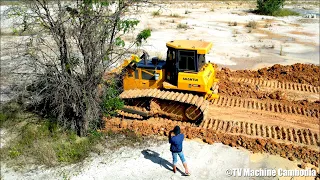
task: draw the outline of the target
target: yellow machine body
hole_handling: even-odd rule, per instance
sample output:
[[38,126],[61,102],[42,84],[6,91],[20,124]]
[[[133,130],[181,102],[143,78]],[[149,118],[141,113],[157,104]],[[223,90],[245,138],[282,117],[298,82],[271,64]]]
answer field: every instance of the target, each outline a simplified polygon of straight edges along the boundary
[[[163,87],[164,77],[164,70],[147,70],[142,68],[138,68],[134,71],[131,71],[127,72],[124,78],[123,82],[123,86],[124,90],[137,89],[146,89],[155,88],[159,89]],[[143,79],[142,74],[149,74],[150,76],[154,76],[155,73],[159,74],[159,80],[153,80]]]
[[[192,93],[200,94],[206,99],[211,99],[218,98],[217,90],[215,91],[211,88],[219,81],[216,78],[216,66],[210,63],[205,63],[201,57],[208,53],[212,46],[212,43],[200,41],[181,40],[177,41],[172,41],[167,43],[168,51],[168,56],[166,61],[160,60],[154,58],[151,60],[139,60],[135,57],[125,61],[122,67],[130,65],[131,68],[128,68],[123,79],[123,86],[124,90],[137,89],[148,89],[152,88],[161,89],[170,89],[176,91],[185,91]],[[182,58],[171,61],[176,55]],[[191,70],[186,69],[180,70],[186,66],[191,67]],[[187,56],[181,53],[190,54],[192,56]],[[197,63],[202,60],[202,63]],[[173,56],[169,54],[172,52]],[[187,63],[183,64],[185,60]],[[191,64],[195,62],[196,65]]]

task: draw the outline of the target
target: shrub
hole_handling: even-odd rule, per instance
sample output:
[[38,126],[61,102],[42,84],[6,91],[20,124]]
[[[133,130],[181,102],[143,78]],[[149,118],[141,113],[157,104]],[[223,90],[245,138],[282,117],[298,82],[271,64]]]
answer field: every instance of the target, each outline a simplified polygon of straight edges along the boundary
[[247,25],[247,27],[249,27],[253,29],[256,29],[257,25],[258,24],[254,21],[250,21]]
[[160,11],[153,11],[152,14],[152,16],[159,16],[160,15]]
[[189,26],[187,24],[179,23],[177,26],[178,29],[188,29]]
[[228,25],[231,26],[237,26],[237,22],[236,21],[234,22],[229,22]]
[[257,0],[257,9],[259,10],[257,10],[259,14],[269,15],[273,15],[273,13],[277,11],[282,7],[283,7],[285,0]]
[[110,81],[112,82],[107,82],[107,87],[105,91],[103,102],[103,107],[104,115],[107,117],[113,116],[117,114],[117,110],[123,107],[124,103],[123,102],[120,98],[119,96],[120,92],[116,82],[114,81]]
[[175,13],[174,14],[170,14],[170,17],[180,17],[180,15]]

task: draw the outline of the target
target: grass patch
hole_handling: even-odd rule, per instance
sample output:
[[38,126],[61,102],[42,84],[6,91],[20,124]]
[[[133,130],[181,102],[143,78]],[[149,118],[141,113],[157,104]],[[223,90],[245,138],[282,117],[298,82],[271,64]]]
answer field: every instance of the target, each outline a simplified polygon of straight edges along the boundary
[[279,17],[290,16],[297,16],[301,15],[297,12],[293,11],[289,9],[281,9],[277,11],[276,11],[271,15]]
[[8,6],[19,5],[20,4],[19,1],[8,1],[4,0],[6,1],[1,1],[0,5],[3,6]]
[[160,16],[161,12],[160,14],[160,11],[154,11],[150,14],[152,14],[152,16]]
[[1,107],[0,115],[1,121],[1,127],[7,132],[5,136],[11,139],[5,141],[5,145],[0,150],[3,161],[9,166],[19,169],[31,164],[42,165],[49,167],[66,164],[81,162],[93,152],[99,154],[107,148],[112,149],[116,149],[125,146],[131,147],[149,143],[139,135],[129,130],[124,130],[121,132],[116,133],[111,131],[106,132],[90,131],[86,137],[79,137],[73,131],[69,131],[64,129],[51,119],[45,119],[31,113],[23,111],[19,105],[14,103]]
[[19,119],[16,117],[19,116],[22,109],[21,108],[19,104],[12,102],[5,104],[1,106],[0,113],[0,128],[4,128],[9,127],[19,122]]
[[[9,164],[9,165],[21,167],[32,164],[45,165],[49,167],[64,163],[73,163],[81,161],[87,157],[91,151],[98,153],[101,151],[95,147],[102,142],[102,133],[90,132],[87,137],[79,137],[73,132],[64,130],[54,123],[49,120],[44,120],[36,115],[28,114],[29,118],[22,120],[23,124],[21,125],[18,124],[14,127],[18,134],[16,138],[12,140],[1,149],[4,158]],[[16,118],[23,118],[21,115]]]
[[177,29],[187,29],[190,27],[186,24],[180,23],[177,25]]

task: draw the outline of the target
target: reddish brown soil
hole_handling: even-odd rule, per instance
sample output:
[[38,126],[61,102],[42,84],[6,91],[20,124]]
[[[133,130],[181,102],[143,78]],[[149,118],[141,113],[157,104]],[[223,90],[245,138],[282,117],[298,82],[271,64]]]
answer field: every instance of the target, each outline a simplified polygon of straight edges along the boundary
[[223,96],[233,96],[239,98],[250,98],[263,100],[267,100],[277,102],[281,102],[282,104],[293,105],[297,105],[300,107],[311,108],[320,110],[320,100],[313,102],[307,100],[303,100],[293,101],[288,99],[287,94],[286,92],[280,90],[270,91],[264,91],[260,89],[251,84],[247,84],[238,82],[233,82],[228,79],[220,79],[219,86],[219,94]]
[[293,101],[288,98],[287,93],[291,93],[293,92],[288,92],[281,89],[276,89],[265,91],[263,87],[256,86],[252,84],[245,83],[239,82],[234,82],[230,79],[237,77],[250,78],[262,78],[270,80],[276,80],[284,82],[291,82],[308,84],[318,86],[320,79],[320,70],[319,66],[314,65],[300,64],[296,64],[288,66],[276,65],[268,68],[259,69],[258,71],[243,70],[233,71],[227,68],[223,68],[217,72],[217,77],[220,80],[219,85],[219,94],[226,96],[233,96],[241,98],[249,98],[265,100],[271,100],[277,102],[281,102],[285,104],[293,104],[298,105],[302,107],[309,107],[320,110],[320,100],[313,102],[306,100]]
[[268,92],[262,91],[258,89],[253,85],[249,84],[245,84],[237,82],[233,82],[228,79],[220,79],[219,86],[219,94],[223,95],[234,96],[245,98],[267,99],[271,99],[282,100],[286,99],[286,97],[285,93],[281,92],[282,91]]
[[[306,163],[310,163],[316,166],[318,166],[320,158],[320,152],[315,150],[310,149],[306,146],[300,146],[291,144],[281,143],[276,142],[270,139],[255,138],[249,137],[242,135],[236,135],[224,133],[220,133],[211,129],[204,129],[202,128],[189,126],[188,124],[184,125],[180,123],[181,131],[190,139],[199,138],[210,144],[217,142],[221,142],[232,147],[243,147],[251,151],[256,152],[263,152],[273,154],[277,154],[285,158],[292,159],[299,159]],[[170,130],[172,130],[174,126],[178,124],[177,122],[173,122],[168,120],[168,123],[164,123],[158,124],[151,121],[134,121],[122,120],[118,118],[113,119],[106,119],[106,130],[120,131],[124,129],[129,129],[144,136],[157,134],[167,136]]]
[[231,71],[230,69],[226,68],[222,68],[217,74],[218,78],[223,78],[221,79],[227,78],[233,76],[233,77],[256,78],[263,78],[269,80],[277,80],[281,82],[285,81],[298,83],[309,84],[315,86],[320,86],[320,66],[318,65],[306,64],[302,64],[298,63],[296,64],[284,66],[277,64],[267,68],[263,68],[256,71],[247,70],[243,70]]

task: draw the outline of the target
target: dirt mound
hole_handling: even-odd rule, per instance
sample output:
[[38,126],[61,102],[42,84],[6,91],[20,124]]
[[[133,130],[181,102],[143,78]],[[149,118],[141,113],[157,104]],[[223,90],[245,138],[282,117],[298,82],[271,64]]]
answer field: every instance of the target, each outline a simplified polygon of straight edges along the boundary
[[231,71],[231,70],[227,68],[222,68],[220,72],[219,70],[217,73],[217,77],[222,79],[231,77],[244,78],[260,78],[270,80],[277,80],[281,82],[290,82],[308,84],[315,86],[320,86],[320,76],[319,78],[320,70],[320,66],[318,65],[296,63],[298,64],[289,65],[285,66],[277,64],[267,68],[263,68],[256,71],[247,70],[243,70]]
[[233,82],[227,79],[221,79],[219,85],[219,94],[223,95],[234,96],[245,98],[265,99],[285,100],[286,98],[286,94],[280,91],[269,92],[261,91],[259,90],[259,86],[255,86],[250,84],[245,84],[237,82]]

